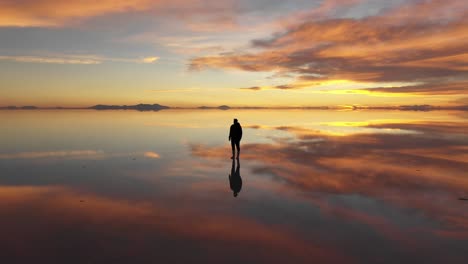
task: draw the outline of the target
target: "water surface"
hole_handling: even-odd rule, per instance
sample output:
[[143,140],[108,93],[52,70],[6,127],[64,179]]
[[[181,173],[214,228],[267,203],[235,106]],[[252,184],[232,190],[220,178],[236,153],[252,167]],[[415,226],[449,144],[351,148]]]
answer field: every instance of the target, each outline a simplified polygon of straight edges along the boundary
[[[168,110],[156,112],[71,110],[50,111],[0,111],[2,126],[0,134],[0,256],[5,263],[202,263],[464,263],[468,257],[468,202],[462,199],[468,197],[468,118],[465,112],[350,111],[258,110],[196,110],[192,111]],[[228,139],[228,130],[233,118],[238,118],[244,129],[239,163],[233,164]],[[228,176],[237,173],[241,176],[242,186],[236,198],[233,194]]]

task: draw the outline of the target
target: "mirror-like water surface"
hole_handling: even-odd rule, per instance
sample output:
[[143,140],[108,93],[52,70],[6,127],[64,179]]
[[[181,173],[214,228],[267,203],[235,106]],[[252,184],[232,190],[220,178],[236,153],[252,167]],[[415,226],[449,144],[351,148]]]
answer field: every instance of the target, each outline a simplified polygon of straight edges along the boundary
[[[0,234],[0,255],[3,263],[195,263],[464,263],[468,257],[468,202],[462,199],[468,197],[468,115],[462,112],[346,111],[256,110],[200,111],[170,110],[158,112],[69,110],[65,111],[0,111]],[[230,159],[231,153],[228,135],[233,118],[238,118],[244,129],[239,163]],[[232,187],[239,194],[234,197]]]

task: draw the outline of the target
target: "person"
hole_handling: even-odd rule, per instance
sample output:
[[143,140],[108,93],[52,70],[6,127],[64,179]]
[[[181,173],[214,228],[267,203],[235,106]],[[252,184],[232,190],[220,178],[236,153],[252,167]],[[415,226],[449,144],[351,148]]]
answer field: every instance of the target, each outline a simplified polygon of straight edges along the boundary
[[240,124],[237,119],[234,119],[233,122],[235,122],[231,125],[230,129],[229,138],[228,138],[231,143],[232,151],[232,155],[231,159],[234,159],[235,155],[235,147],[237,150],[237,159],[239,158],[240,148],[240,141],[242,137],[242,128]]
[[237,166],[235,170],[235,159],[233,159],[232,164],[231,172],[229,176],[230,189],[233,191],[233,196],[236,197],[237,197],[242,188],[242,179],[240,175],[240,163],[238,158],[237,161]]

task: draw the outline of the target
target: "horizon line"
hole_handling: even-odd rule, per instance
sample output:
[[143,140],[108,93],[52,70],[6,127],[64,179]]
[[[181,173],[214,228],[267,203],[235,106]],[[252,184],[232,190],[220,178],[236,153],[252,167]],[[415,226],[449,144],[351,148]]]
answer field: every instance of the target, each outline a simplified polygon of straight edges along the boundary
[[292,109],[331,110],[341,110],[345,109],[362,110],[441,110],[468,110],[468,105],[434,105],[424,104],[402,105],[345,105],[323,106],[230,106],[226,105],[214,106],[168,106],[157,104],[148,104],[138,103],[140,104],[128,105],[109,105],[99,104],[85,107],[81,106],[74,107],[52,106],[38,106],[30,105],[16,106],[12,105],[6,106],[0,106],[0,110],[102,110],[135,110],[144,111],[175,110],[179,109],[180,110],[206,110],[215,109],[219,110],[240,109],[250,110],[273,109]]

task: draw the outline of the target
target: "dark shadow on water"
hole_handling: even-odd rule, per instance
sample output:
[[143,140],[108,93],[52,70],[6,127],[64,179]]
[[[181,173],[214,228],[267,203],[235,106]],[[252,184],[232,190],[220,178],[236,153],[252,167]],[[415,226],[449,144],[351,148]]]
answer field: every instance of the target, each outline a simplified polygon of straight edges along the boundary
[[[241,190],[242,186],[242,179],[240,175],[240,162],[238,158],[232,160],[232,165],[231,172],[229,176],[229,179],[230,187],[233,192],[233,196],[236,197]],[[237,159],[237,166],[235,166],[236,164],[235,165]]]

